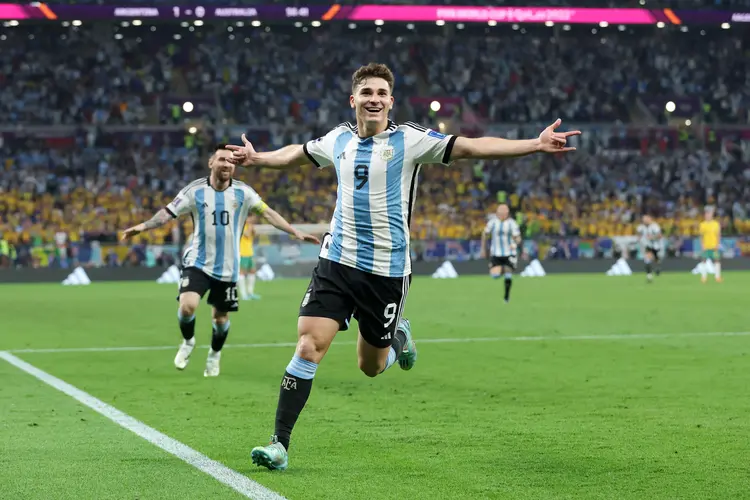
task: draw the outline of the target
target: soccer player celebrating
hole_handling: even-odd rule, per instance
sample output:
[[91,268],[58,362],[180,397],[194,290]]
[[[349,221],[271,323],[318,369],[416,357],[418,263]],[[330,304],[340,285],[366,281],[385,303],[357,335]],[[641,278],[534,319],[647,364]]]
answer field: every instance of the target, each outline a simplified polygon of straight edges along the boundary
[[486,258],[487,248],[487,237],[490,236],[490,274],[495,280],[504,274],[505,281],[505,302],[509,303],[513,272],[517,263],[517,248],[521,241],[520,229],[516,221],[509,217],[509,207],[505,204],[500,204],[496,211],[497,218],[489,221],[482,235],[481,246],[482,258]]
[[174,361],[175,366],[181,370],[186,367],[195,345],[195,312],[203,296],[209,291],[208,301],[213,307],[213,322],[212,339],[204,373],[206,377],[219,376],[221,351],[227,337],[230,325],[228,312],[238,310],[236,285],[240,268],[239,243],[242,229],[249,212],[263,215],[268,222],[279,229],[305,241],[320,243],[317,238],[299,231],[293,227],[280,215],[265,204],[257,193],[245,183],[232,179],[235,167],[229,160],[233,153],[219,145],[209,161],[210,175],[194,181],[181,190],[171,203],[157,212],[150,220],[123,231],[122,240],[146,231],[159,227],[182,215],[190,213],[194,221],[194,231],[190,249],[185,252],[179,294],[178,320],[183,339]]
[[706,264],[708,259],[713,261],[715,269],[715,278],[717,282],[722,282],[721,273],[720,251],[721,229],[719,222],[714,219],[714,213],[712,208],[706,208],[704,215],[705,220],[700,223],[699,228],[702,246],[701,261],[703,264],[701,267],[701,281],[706,284],[707,278],[707,273]]
[[640,237],[647,277],[648,282],[651,283],[653,279],[653,275],[652,270],[655,270],[657,277],[660,273],[660,263],[659,254],[662,248],[662,234],[660,226],[654,221],[650,215],[644,214],[641,223],[636,230]]
[[262,298],[254,293],[254,289],[256,278],[256,266],[254,260],[254,216],[251,216],[246,223],[240,243],[240,259],[241,273],[239,285],[240,293],[241,300],[258,300]]
[[402,315],[411,275],[409,225],[415,197],[417,174],[422,164],[446,164],[461,158],[491,159],[517,157],[537,152],[562,153],[576,149],[566,146],[567,138],[580,132],[557,132],[560,120],[545,129],[537,139],[509,140],[488,137],[472,139],[442,134],[412,123],[398,125],[387,118],[394,103],[393,91],[394,77],[387,65],[371,63],[353,73],[349,103],[356,116],[356,124],[342,123],[324,136],[301,145],[290,145],[271,152],[257,152],[243,134],[243,146],[226,146],[234,150],[234,161],[247,167],[289,168],[311,163],[320,168],[334,167],[338,179],[337,200],[329,231],[323,238],[318,262],[300,306],[296,352],[282,377],[274,430],[270,445],[252,449],[252,462],[270,469],[286,469],[291,432],[308,399],[317,369],[338,331],[347,329],[351,315],[359,321],[357,349],[359,367],[367,376],[376,377],[397,362],[402,369],[410,370],[416,362],[417,353],[408,322]]

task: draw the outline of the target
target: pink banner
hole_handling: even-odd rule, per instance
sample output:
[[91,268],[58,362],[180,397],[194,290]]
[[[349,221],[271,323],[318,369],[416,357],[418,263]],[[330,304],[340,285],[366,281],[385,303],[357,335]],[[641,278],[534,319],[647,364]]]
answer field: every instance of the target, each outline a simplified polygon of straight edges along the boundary
[[23,19],[27,19],[31,17],[26,10],[23,5],[11,4],[0,4],[0,19],[18,20]]
[[526,23],[541,23],[548,22],[597,24],[601,22],[631,24],[653,24],[656,20],[647,9],[605,9],[583,8],[501,7],[461,7],[439,6],[400,6],[362,5],[354,8],[348,19],[364,21],[373,20],[413,22],[442,20],[448,22],[482,22],[495,21],[501,23],[517,22]]

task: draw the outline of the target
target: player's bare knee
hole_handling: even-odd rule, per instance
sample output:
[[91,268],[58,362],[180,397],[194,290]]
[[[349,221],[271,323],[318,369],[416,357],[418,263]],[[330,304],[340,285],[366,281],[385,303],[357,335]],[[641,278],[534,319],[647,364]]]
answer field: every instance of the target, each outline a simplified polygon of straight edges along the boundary
[[374,360],[368,360],[361,357],[358,359],[359,364],[359,368],[366,376],[371,377],[375,377],[384,371],[385,365],[378,362]]
[[229,316],[227,312],[214,311],[213,316],[213,321],[218,325],[223,325],[227,322],[229,321]]
[[192,317],[195,313],[197,308],[197,304],[193,304],[193,303],[189,301],[183,302],[181,301],[179,308],[180,312],[183,317]]
[[313,333],[303,334],[301,333],[298,340],[296,350],[297,355],[301,358],[312,362],[319,363],[326,351],[328,346],[318,340]]
[[316,363],[320,362],[330,346],[332,341],[339,329],[339,325],[336,321],[326,318],[301,317],[298,322],[298,339],[296,351],[297,355],[303,359]]

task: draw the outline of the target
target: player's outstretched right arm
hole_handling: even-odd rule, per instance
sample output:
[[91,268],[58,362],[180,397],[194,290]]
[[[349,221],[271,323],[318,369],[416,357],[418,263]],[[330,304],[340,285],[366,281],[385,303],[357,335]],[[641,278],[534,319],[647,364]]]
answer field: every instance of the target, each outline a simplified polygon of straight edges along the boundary
[[303,145],[290,145],[274,151],[268,152],[257,152],[244,134],[241,136],[244,146],[231,145],[227,145],[226,148],[232,151],[232,155],[231,162],[244,167],[263,167],[277,169],[281,169],[295,167],[311,163],[304,151]]
[[124,230],[121,239],[123,240],[141,233],[164,225],[178,217],[191,211],[195,201],[193,194],[194,190],[191,188],[197,183],[195,182],[181,190],[175,198],[165,207],[159,210],[152,218],[147,221]]
[[173,215],[168,212],[166,208],[162,208],[149,220],[124,230],[121,239],[123,240],[141,233],[161,226],[174,219]]

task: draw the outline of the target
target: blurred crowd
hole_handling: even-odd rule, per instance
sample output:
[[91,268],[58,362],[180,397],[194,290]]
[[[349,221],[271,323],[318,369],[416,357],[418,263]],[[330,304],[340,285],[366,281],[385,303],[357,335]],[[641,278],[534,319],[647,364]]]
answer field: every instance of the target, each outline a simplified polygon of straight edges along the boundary
[[[612,28],[554,33],[543,27],[528,31],[503,29],[488,35],[475,29],[419,32],[401,27],[402,33],[379,33],[372,29],[348,29],[344,23],[317,28],[287,26],[269,31],[235,23],[221,23],[198,27],[175,24],[132,27],[109,25],[74,27],[23,26],[5,31],[0,40],[0,114],[10,123],[43,124],[123,124],[174,123],[188,119],[256,125],[270,123],[290,127],[327,127],[350,117],[346,106],[351,72],[371,59],[388,63],[396,75],[396,115],[423,122],[428,108],[414,104],[423,96],[459,98],[475,119],[491,122],[539,122],[554,115],[570,121],[599,122],[628,122],[642,118],[665,122],[664,104],[671,100],[689,104],[692,117],[714,123],[747,123],[750,118],[750,63],[748,39],[720,29],[708,35],[646,28],[648,36]],[[178,95],[195,97],[196,109],[184,113],[171,98]],[[659,110],[645,110],[653,99],[660,102]]]
[[[237,130],[247,130],[260,150],[315,138],[339,122],[353,119],[347,101],[352,70],[371,59],[389,63],[397,77],[395,121],[414,120],[433,127],[444,121],[450,133],[462,128],[456,122],[470,120],[476,132],[495,122],[547,124],[559,116],[566,122],[625,124],[644,120],[664,124],[665,113],[648,114],[640,99],[698,99],[696,121],[750,128],[750,61],[747,38],[720,30],[704,38],[698,33],[650,29],[645,37],[614,29],[594,34],[590,29],[552,34],[542,28],[525,31],[418,33],[404,27],[390,36],[370,30],[351,29],[345,24],[305,31],[296,27],[257,29],[230,23],[199,27],[174,24],[135,27],[121,25],[25,26],[5,30],[0,37],[0,145],[3,163],[0,178],[0,266],[11,250],[42,266],[49,254],[70,254],[70,245],[85,240],[115,245],[118,230],[148,219],[184,185],[207,172],[206,159],[217,139],[237,141]],[[522,223],[526,237],[582,236],[632,235],[642,212],[652,213],[670,235],[694,236],[704,205],[716,206],[726,234],[750,234],[750,169],[746,152],[689,145],[667,148],[635,146],[615,154],[611,140],[566,157],[531,157],[505,162],[462,162],[449,167],[423,166],[411,230],[415,240],[478,238],[495,204],[506,201]],[[335,200],[335,172],[302,169],[295,171],[238,171],[237,176],[252,185],[273,208],[295,223],[329,223]],[[135,243],[181,244],[192,228],[189,217],[138,238]],[[433,98],[459,99],[455,110],[437,115],[423,103]],[[36,134],[18,126],[53,127]],[[183,109],[183,101],[194,102],[194,110]]]

